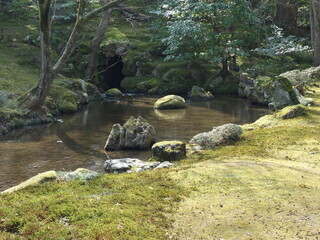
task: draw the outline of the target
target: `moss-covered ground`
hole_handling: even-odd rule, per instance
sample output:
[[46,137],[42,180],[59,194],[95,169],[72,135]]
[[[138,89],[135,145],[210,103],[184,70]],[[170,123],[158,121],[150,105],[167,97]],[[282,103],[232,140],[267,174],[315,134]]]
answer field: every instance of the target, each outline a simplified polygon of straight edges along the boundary
[[319,95],[315,94],[317,105],[309,108],[306,115],[294,119],[280,120],[268,116],[261,119],[255,124],[245,126],[245,132],[240,142],[234,146],[225,147],[215,151],[207,151],[200,157],[195,157],[189,167],[170,175],[178,181],[180,186],[197,189],[181,203],[178,210],[174,215],[174,225],[169,234],[174,238],[179,239],[318,239],[320,235],[320,213],[318,201],[320,194],[320,165],[320,107]]
[[241,140],[235,145],[193,154],[172,169],[133,174],[105,175],[90,181],[49,182],[24,189],[17,192],[0,196],[0,239],[214,239],[318,239],[320,226],[320,211],[318,201],[320,194],[320,138],[320,90],[316,88],[316,93],[311,95],[317,104],[307,108],[306,114],[294,119],[281,120],[271,116],[264,117],[254,124],[242,126],[245,130]]
[[[280,120],[273,117],[266,117],[251,125],[244,126],[245,131],[240,142],[233,146],[223,147],[217,150],[197,153],[180,162],[175,168],[134,174],[104,175],[90,181],[53,181],[26,188],[11,194],[0,195],[0,239],[166,239],[320,239],[320,210],[319,205],[320,183],[320,90],[315,88],[316,92],[310,96],[315,100],[316,105],[307,108],[307,114],[294,119]],[[0,91],[5,92],[13,98],[24,93],[37,83],[39,71],[39,47],[23,42],[26,35],[38,36],[36,18],[28,18],[28,22],[22,19],[18,22],[14,19],[5,22],[5,36],[0,45]],[[151,34],[148,27],[127,23],[123,20],[113,20],[107,35],[113,39],[128,41],[137,48],[128,54],[139,55],[140,50],[155,47],[149,42]],[[274,76],[285,70],[278,61],[262,59],[256,64],[260,74]],[[22,110],[17,108],[13,105],[0,109],[1,118],[15,120],[26,113]],[[306,60],[302,59],[300,65],[295,65],[287,59],[289,66],[303,68],[308,66],[308,55]],[[53,94],[60,92],[64,79],[54,81],[57,85]],[[242,68],[250,70],[252,64],[247,58]],[[84,40],[84,46],[88,46],[88,39],[95,31],[88,31],[89,35]],[[136,0],[139,4],[144,1],[147,6],[147,0]]]

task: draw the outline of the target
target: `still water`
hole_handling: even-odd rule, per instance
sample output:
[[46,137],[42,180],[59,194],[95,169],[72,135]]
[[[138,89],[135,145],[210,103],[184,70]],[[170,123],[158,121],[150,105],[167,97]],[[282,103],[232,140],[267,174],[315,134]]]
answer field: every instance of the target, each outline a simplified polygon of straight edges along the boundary
[[189,141],[195,134],[206,131],[210,131],[213,127],[227,123],[235,123],[240,124],[249,123],[268,113],[268,109],[257,107],[244,100],[233,98],[220,98],[210,101],[188,103],[187,109],[171,110],[154,110],[153,105],[157,98],[137,96],[129,96],[120,101],[107,101],[91,103],[80,112],[73,115],[63,115],[59,121],[47,125],[13,131],[10,135],[0,140],[0,191],[17,184],[41,172],[52,170],[64,170],[69,171],[81,167],[101,172],[103,171],[103,163],[108,158],[115,158],[132,157],[146,160],[151,157],[151,151],[118,151],[105,153],[103,148],[113,124],[118,123],[122,124],[132,116],[136,117],[142,116],[156,129],[158,141],[165,140],[176,140]]

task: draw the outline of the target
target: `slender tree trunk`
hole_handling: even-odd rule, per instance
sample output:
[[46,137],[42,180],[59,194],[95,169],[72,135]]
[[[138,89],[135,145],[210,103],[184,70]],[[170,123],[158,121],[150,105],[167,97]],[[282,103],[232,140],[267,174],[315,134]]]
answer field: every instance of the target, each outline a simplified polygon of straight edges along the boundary
[[96,68],[96,64],[100,46],[101,42],[103,41],[104,35],[108,26],[110,18],[111,13],[113,9],[109,9],[105,11],[104,11],[100,22],[95,36],[91,41],[90,46],[90,52],[88,61],[88,65],[86,69],[85,76],[86,74],[86,79],[91,80],[92,80],[94,72]]
[[39,0],[39,12],[40,32],[41,54],[41,64],[40,75],[39,80],[37,86],[36,86],[24,95],[19,98],[22,106],[29,108],[34,108],[42,104],[49,92],[53,79],[53,74],[51,70],[51,47],[50,49],[51,21],[50,17],[51,15],[51,0]]
[[314,50],[313,55],[313,65],[316,66],[320,66],[320,2],[317,0],[311,0],[310,12],[311,32],[311,39],[313,50]]
[[222,65],[222,67],[221,74],[224,79],[228,74],[228,69],[229,71],[228,66],[228,57],[224,56],[221,63]]

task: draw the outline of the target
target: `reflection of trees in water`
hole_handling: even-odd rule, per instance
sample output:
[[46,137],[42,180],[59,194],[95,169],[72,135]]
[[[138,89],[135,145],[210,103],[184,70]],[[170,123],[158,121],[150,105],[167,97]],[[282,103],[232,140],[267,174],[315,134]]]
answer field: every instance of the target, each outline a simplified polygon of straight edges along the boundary
[[37,141],[41,139],[44,135],[47,135],[52,133],[52,125],[55,123],[46,123],[48,124],[40,125],[36,125],[28,126],[21,128],[20,128],[13,130],[8,134],[4,136],[1,136],[0,140],[8,141],[9,140],[19,140],[20,142]]
[[103,153],[98,150],[94,149],[93,150],[90,146],[92,145],[87,145],[81,144],[69,137],[64,130],[60,129],[57,129],[57,135],[62,141],[65,146],[70,150],[77,153],[78,154],[88,156],[93,156],[99,159],[106,159],[106,154]]
[[193,106],[205,108],[215,110],[222,113],[227,114],[234,117],[235,123],[243,124],[244,123],[249,123],[254,121],[260,117],[269,113],[270,110],[261,106],[255,105],[247,100],[233,97],[226,97],[204,102],[193,102],[192,104]]

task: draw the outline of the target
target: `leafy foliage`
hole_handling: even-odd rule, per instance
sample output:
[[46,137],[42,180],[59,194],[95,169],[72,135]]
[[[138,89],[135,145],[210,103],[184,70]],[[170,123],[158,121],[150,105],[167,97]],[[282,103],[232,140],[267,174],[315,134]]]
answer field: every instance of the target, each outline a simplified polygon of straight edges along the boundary
[[306,39],[290,35],[285,37],[283,33],[283,30],[275,25],[273,25],[272,28],[272,34],[271,36],[266,38],[265,42],[263,43],[262,47],[258,48],[257,48],[253,51],[260,53],[264,53],[270,56],[283,55],[294,52],[303,52],[311,50],[310,46],[306,45],[305,42]]
[[199,1],[193,0],[188,0],[184,1],[178,0],[165,0],[154,13],[163,19],[165,35],[162,40],[167,47],[164,53],[167,55],[166,60],[174,59],[189,62],[198,59],[203,59],[215,63],[220,62],[231,54],[244,55],[247,44],[255,40],[257,36],[255,35],[257,27],[261,26],[256,12],[251,9],[247,1],[243,0],[230,0],[232,1],[221,0],[212,2],[204,0]]

